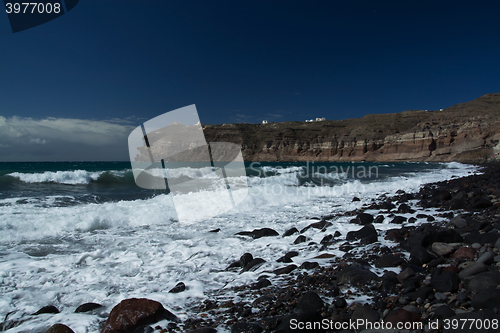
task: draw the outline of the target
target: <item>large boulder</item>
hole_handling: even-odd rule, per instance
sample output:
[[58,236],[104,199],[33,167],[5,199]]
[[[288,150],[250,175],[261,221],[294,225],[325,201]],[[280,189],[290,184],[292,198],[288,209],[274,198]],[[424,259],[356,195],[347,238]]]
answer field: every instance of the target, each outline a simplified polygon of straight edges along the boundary
[[377,241],[377,232],[373,225],[371,224],[367,224],[369,225],[366,225],[362,228],[356,231],[352,231],[347,233],[346,238],[347,241],[361,240],[362,245],[363,244],[369,244]]
[[131,333],[138,327],[142,325],[152,324],[164,319],[174,321],[178,321],[177,317],[162,306],[162,304],[156,301],[143,298],[139,299],[134,298],[124,300],[113,308],[100,333]]
[[488,289],[483,291],[482,291],[475,295],[472,299],[471,303],[474,309],[500,308],[500,289]]
[[374,280],[378,280],[378,276],[374,273],[369,270],[360,267],[354,266],[350,266],[340,271],[337,275],[337,280],[339,283],[350,284],[357,287],[364,286],[370,281]]
[[359,225],[364,225],[373,223],[374,219],[374,218],[371,214],[365,213],[359,213],[356,218],[350,221],[352,223],[361,224]]
[[257,239],[263,237],[275,236],[279,236],[279,233],[274,230],[270,228],[262,228],[260,229],[256,229],[252,231],[245,231],[236,233],[236,235],[250,236],[254,239]]

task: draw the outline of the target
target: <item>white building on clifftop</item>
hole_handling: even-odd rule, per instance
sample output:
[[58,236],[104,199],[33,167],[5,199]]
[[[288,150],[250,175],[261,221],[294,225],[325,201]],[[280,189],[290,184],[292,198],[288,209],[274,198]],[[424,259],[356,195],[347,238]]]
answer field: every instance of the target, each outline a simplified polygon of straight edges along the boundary
[[305,120],[305,122],[315,122],[326,121],[326,118],[324,117],[319,118],[319,117],[315,119]]

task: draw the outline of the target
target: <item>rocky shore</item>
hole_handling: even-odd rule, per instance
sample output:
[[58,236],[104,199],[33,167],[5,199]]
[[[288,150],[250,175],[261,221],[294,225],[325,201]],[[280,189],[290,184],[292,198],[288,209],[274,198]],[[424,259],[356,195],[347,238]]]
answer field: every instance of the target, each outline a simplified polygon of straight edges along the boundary
[[[293,228],[280,235],[270,227],[238,233],[243,237],[285,237],[295,244],[302,243],[307,244],[307,250],[318,254],[313,260],[295,264],[294,259],[299,253],[293,251],[275,260],[283,266],[273,271],[263,272],[253,284],[235,287],[230,290],[238,296],[234,299],[225,298],[226,289],[214,294],[189,312],[195,314],[183,321],[157,301],[145,299],[128,299],[115,306],[100,330],[107,333],[182,332],[200,333],[207,332],[407,332],[497,332],[500,328],[500,193],[500,164],[487,164],[482,166],[482,174],[424,186],[418,193],[407,193],[401,189],[395,196],[382,195],[359,209],[341,215],[360,227],[344,235],[328,230],[340,215],[323,216],[303,229]],[[226,268],[236,274],[257,270],[265,261],[247,253]],[[320,243],[310,242],[304,234],[306,230],[325,234]],[[80,306],[75,312],[103,311],[99,304],[89,303]],[[47,333],[74,332],[68,327],[60,323],[50,328]],[[48,305],[33,315],[58,312],[57,308]],[[17,325],[6,318],[0,329],[6,330]],[[186,287],[182,282],[169,292],[183,292]],[[380,230],[381,223],[390,223],[394,228]],[[343,256],[333,255],[333,249],[342,250]]]

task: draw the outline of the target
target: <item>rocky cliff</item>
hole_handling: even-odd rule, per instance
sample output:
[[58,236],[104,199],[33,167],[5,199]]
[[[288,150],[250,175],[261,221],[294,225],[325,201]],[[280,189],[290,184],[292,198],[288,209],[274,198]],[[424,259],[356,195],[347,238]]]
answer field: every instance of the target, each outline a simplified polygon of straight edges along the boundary
[[348,119],[336,121],[308,122],[288,122],[264,124],[239,124],[205,125],[204,132],[207,142],[232,142],[241,145],[245,161],[449,161],[478,162],[500,158],[500,93],[485,95],[472,101],[455,105],[441,111],[406,111],[401,113],[368,115],[358,119]]

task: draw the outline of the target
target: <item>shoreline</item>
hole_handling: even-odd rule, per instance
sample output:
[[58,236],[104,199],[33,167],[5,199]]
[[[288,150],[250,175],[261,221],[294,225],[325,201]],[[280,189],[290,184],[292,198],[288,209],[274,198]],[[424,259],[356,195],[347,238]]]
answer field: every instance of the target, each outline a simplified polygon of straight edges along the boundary
[[[352,332],[352,330],[340,330],[336,325],[356,320],[404,322],[427,322],[455,315],[459,318],[467,313],[498,319],[497,315],[489,311],[478,312],[475,291],[468,290],[470,282],[477,274],[489,273],[494,281],[497,276],[500,243],[492,247],[500,235],[499,199],[500,195],[500,165],[496,163],[482,165],[484,174],[462,177],[422,186],[418,193],[407,193],[401,190],[394,196],[380,195],[358,209],[319,218],[310,217],[310,224],[304,228],[292,228],[281,235],[264,225],[259,229],[239,232],[239,236],[254,239],[264,237],[285,237],[290,244],[308,244],[299,251],[317,255],[312,260],[294,264],[297,251],[291,251],[284,256],[273,258],[283,266],[272,271],[260,271],[254,283],[211,292],[206,300],[186,312],[193,314],[181,322],[160,304],[159,310],[150,315],[144,311],[144,304],[136,309],[145,316],[130,332],[262,332],[292,332],[311,331]],[[232,264],[226,269],[237,273],[256,270],[264,262],[245,253],[240,260]],[[344,234],[330,233],[329,226],[340,218],[356,225],[356,230]],[[309,330],[291,329],[294,322],[326,323],[333,325],[331,330]],[[483,259],[477,273],[462,277],[467,262],[477,261],[484,253],[489,258]],[[457,286],[453,285],[451,291],[436,286],[438,279],[458,281]],[[475,216],[465,210],[460,218],[456,208],[478,209]],[[320,233],[321,242],[309,242],[307,235]],[[453,257],[459,249],[473,258]],[[13,328],[6,317],[0,327],[6,329]],[[103,332],[115,332],[110,323],[104,325]],[[182,292],[186,287],[180,283],[172,292]],[[382,232],[380,223],[395,227]],[[332,255],[332,250],[341,250],[344,256]],[[446,303],[449,307],[438,310],[437,305]],[[109,317],[117,313],[119,306],[115,306]],[[88,305],[89,311],[104,311]],[[233,302],[227,294],[238,295]],[[433,258],[430,252],[441,251]],[[472,248],[473,243],[478,243],[480,247]],[[108,313],[102,313],[101,318],[105,319]],[[499,221],[488,225],[488,220]],[[463,246],[473,250],[461,250]]]
[[[184,322],[183,331],[202,332],[216,332],[209,328],[221,325],[232,332],[353,332],[352,321],[392,323],[394,328],[399,323],[422,323],[421,329],[411,330],[398,329],[368,330],[364,332],[458,332],[462,330],[446,329],[452,319],[475,319],[474,325],[482,323],[478,320],[500,320],[495,308],[500,308],[500,299],[489,296],[500,294],[500,273],[498,269],[500,260],[500,163],[479,164],[482,173],[423,186],[418,193],[407,193],[400,189],[397,196],[389,198],[381,196],[371,205],[342,215],[352,217],[352,222],[360,224],[359,230],[345,235],[328,235],[328,223],[334,216],[323,217],[309,227],[325,233],[318,256],[332,261],[324,265],[307,262],[298,267],[293,262],[293,253],[288,259],[276,258],[287,264],[280,269],[262,274],[254,285],[237,287],[235,291],[253,297],[253,303],[207,302],[199,308],[200,318],[191,318]],[[394,228],[374,236],[378,217],[363,212],[376,209],[386,218],[391,218]],[[426,215],[427,221],[417,226],[397,226],[401,222],[400,214],[409,212],[416,216]],[[327,248],[340,243],[346,254],[341,258],[329,256]],[[395,246],[390,248],[376,245],[380,239],[391,240]],[[428,208],[438,209],[436,216],[425,214]],[[319,324],[300,329],[299,322]],[[380,277],[372,272],[377,269],[386,271]],[[271,281],[280,277],[282,282],[275,286]],[[203,314],[216,318],[205,320]],[[392,268],[401,268],[398,275]],[[449,220],[446,224],[435,218]],[[481,330],[477,332],[492,332],[497,330]],[[364,297],[367,301],[358,301]],[[362,332],[361,327],[354,326]]]

